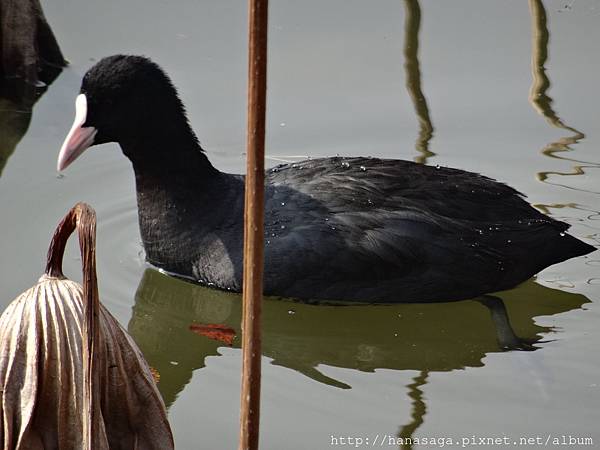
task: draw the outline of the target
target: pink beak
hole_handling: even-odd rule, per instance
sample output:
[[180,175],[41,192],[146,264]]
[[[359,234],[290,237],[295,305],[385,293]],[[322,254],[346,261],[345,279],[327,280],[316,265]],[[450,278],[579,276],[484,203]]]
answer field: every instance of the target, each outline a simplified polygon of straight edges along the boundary
[[82,127],[86,120],[87,114],[87,99],[85,94],[79,94],[76,99],[76,109],[74,122],[60,150],[57,163],[57,170],[62,171],[67,167],[80,155],[93,144],[97,130],[93,127]]

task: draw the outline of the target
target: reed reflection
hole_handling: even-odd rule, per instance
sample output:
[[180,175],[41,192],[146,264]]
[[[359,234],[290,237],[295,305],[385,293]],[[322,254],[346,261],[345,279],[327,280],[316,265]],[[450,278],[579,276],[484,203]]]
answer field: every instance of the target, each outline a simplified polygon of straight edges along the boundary
[[419,122],[419,134],[416,141],[415,148],[420,154],[414,158],[415,162],[426,164],[428,158],[436,155],[429,150],[429,142],[433,135],[434,128],[430,118],[429,110],[427,102],[421,87],[421,76],[420,65],[418,57],[419,43],[419,34],[421,19],[421,10],[418,0],[404,0],[405,11],[404,36],[404,53],[405,61],[404,66],[406,74],[406,86],[413,103],[414,108]]
[[551,183],[548,178],[554,176],[576,176],[585,174],[585,168],[600,167],[598,163],[583,161],[559,155],[561,153],[573,151],[571,146],[584,139],[585,135],[577,129],[566,124],[558,115],[552,107],[553,99],[546,93],[551,85],[550,81],[546,73],[545,65],[548,58],[548,47],[550,36],[547,24],[547,15],[542,0],[529,0],[532,28],[532,73],[533,79],[529,94],[529,100],[535,110],[547,120],[550,125],[567,131],[571,134],[547,145],[540,151],[546,156],[576,163],[571,172],[544,171],[538,172],[537,177],[540,181],[551,184],[555,184],[570,189],[576,189],[570,186],[558,183]]
[[[414,405],[411,423],[404,427],[407,433],[420,425],[426,410],[422,392],[426,385],[428,373],[483,366],[482,360],[487,353],[501,351],[507,348],[530,348],[541,339],[540,335],[553,330],[535,324],[533,318],[539,315],[552,315],[578,308],[588,301],[584,296],[544,287],[531,280],[517,289],[502,293],[500,308],[473,301],[430,304],[405,304],[377,306],[317,306],[266,298],[263,307],[263,355],[271,359],[271,364],[287,367],[325,384],[344,389],[352,388],[346,381],[333,379],[319,371],[319,365],[339,367],[371,372],[377,369],[416,370],[423,374],[408,391]],[[136,293],[135,305],[128,328],[149,362],[160,374],[159,388],[167,406],[172,405],[195,371],[204,367],[206,357],[219,355],[219,348],[230,344],[237,348],[240,344],[241,295],[202,287],[164,275],[152,269],[146,269]],[[510,316],[510,332],[500,329],[509,323],[506,316],[497,321],[505,306]],[[510,341],[519,335],[517,343]]]
[[408,438],[412,438],[415,432],[423,423],[427,408],[424,397],[424,392],[421,388],[426,386],[430,371],[422,370],[419,375],[413,378],[413,382],[407,386],[408,390],[408,395],[412,402],[411,415],[411,421],[407,424],[401,427],[398,433],[398,437],[402,439],[400,447],[403,450],[410,450],[414,447],[409,443]]

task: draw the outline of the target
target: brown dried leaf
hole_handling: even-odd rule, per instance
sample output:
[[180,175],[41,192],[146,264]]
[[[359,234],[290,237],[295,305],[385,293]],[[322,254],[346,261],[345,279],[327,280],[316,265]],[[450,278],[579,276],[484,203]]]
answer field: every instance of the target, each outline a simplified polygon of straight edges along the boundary
[[[0,318],[0,441],[2,450],[43,450],[48,449],[77,450],[142,449],[146,450],[173,449],[173,441],[164,405],[143,356],[131,338],[108,311],[98,302],[94,254],[95,220],[92,208],[79,204],[67,215],[57,230],[50,248],[47,274],[41,277],[37,284],[12,302]],[[60,267],[65,243],[76,224],[79,231],[84,269],[84,287],[65,278]]]
[[207,337],[211,339],[219,341],[231,346],[233,345],[233,342],[236,336],[235,330],[222,324],[190,324],[189,330],[199,335]]

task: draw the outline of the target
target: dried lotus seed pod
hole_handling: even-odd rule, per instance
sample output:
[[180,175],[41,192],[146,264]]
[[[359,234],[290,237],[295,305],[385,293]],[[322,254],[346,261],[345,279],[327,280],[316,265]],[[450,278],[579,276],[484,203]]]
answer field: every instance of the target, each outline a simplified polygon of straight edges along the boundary
[[[22,294],[10,304],[0,318],[0,421],[0,450],[38,450],[49,449],[72,450],[107,450],[112,449],[161,450],[174,448],[172,435],[167,419],[164,404],[153,380],[151,371],[136,344],[110,313],[99,303],[95,267],[95,214],[89,206],[80,203],[73,208],[58,226],[50,246],[46,271],[36,285]],[[61,266],[66,240],[76,227],[78,229],[84,270],[84,287],[64,277]]]

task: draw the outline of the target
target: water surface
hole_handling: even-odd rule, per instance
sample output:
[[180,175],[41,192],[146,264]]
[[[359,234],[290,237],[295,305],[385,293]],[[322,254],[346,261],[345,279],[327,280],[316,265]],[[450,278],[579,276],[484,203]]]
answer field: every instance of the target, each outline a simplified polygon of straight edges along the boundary
[[[280,1],[271,3],[267,153],[271,164],[309,156],[356,155],[401,158],[480,172],[516,187],[539,209],[572,225],[572,234],[596,246],[600,245],[600,133],[597,80],[600,72],[600,7],[594,2],[508,2],[358,1]],[[190,119],[212,162],[223,171],[240,172],[244,169],[246,55],[246,11],[244,2],[186,2],[140,1],[73,2],[58,0],[44,4],[46,15],[70,64],[33,106],[0,99],[1,302],[3,307],[40,276],[51,232],[62,215],[77,201],[88,201],[98,212],[98,260],[101,299],[131,333],[161,377],[159,387],[168,407],[178,449],[236,447],[241,355],[239,348],[240,296],[211,290],[164,276],[145,265],[138,231],[133,176],[129,163],[114,143],[91,149],[60,178],[54,170],[59,147],[72,122],[74,101],[83,74],[97,59],[117,52],[149,55],[169,72],[187,106]],[[600,446],[600,382],[599,378],[600,256],[593,254],[551,267],[518,288],[499,294],[516,335],[537,351],[501,351],[502,321],[478,301],[420,305],[349,307],[311,306],[273,299],[266,299],[261,444],[264,449],[328,449],[337,437],[413,436],[418,437],[480,437],[592,436]],[[189,330],[191,325],[222,324],[234,334],[232,345]],[[73,278],[80,279],[78,254],[73,243],[64,268]]]

